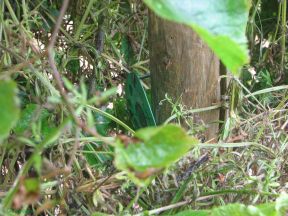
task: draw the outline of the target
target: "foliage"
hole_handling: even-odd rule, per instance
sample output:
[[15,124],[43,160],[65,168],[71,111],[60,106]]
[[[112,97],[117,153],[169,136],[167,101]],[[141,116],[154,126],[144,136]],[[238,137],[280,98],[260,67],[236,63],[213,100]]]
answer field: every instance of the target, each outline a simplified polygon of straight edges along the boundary
[[[230,113],[228,120],[224,122],[218,143],[205,143],[197,145],[205,128],[201,119],[194,123],[198,112],[208,111],[204,109],[191,110],[166,96],[174,110],[167,122],[177,119],[179,124],[184,123],[186,130],[175,124],[166,124],[156,127],[149,103],[149,67],[147,7],[139,0],[109,0],[105,1],[85,0],[71,0],[64,16],[59,16],[64,1],[57,0],[13,1],[5,0],[0,3],[0,215],[146,215],[158,214],[171,215],[280,215],[287,210],[287,196],[280,193],[287,190],[287,115],[287,88],[285,84],[287,76],[286,56],[286,1],[253,0],[248,18],[249,1],[181,1],[172,0],[144,1],[150,8],[163,17],[191,26],[215,52],[232,72],[236,74],[241,66],[249,61],[244,30],[248,19],[247,33],[252,63],[242,68],[241,80],[231,76],[232,84],[224,96],[228,98]],[[56,37],[55,43],[50,39]],[[55,28],[59,23],[60,29]]]

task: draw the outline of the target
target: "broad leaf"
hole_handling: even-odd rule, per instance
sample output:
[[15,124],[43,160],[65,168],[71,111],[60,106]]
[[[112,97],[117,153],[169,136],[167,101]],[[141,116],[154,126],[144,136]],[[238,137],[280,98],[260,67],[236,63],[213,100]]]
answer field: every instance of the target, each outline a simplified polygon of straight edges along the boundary
[[287,214],[288,206],[288,196],[287,194],[283,194],[273,203],[269,203],[263,204],[256,206],[251,206],[253,205],[246,206],[242,204],[230,204],[223,206],[214,208],[211,210],[196,211],[192,210],[188,210],[181,212],[177,213],[175,216],[208,216],[232,216],[230,215],[237,216],[284,216]]
[[0,141],[8,136],[10,131],[15,124],[16,124],[20,114],[19,103],[17,96],[17,87],[14,81],[4,81],[0,80]]
[[248,20],[249,6],[249,0],[217,0],[219,1],[211,0],[204,0],[200,1],[196,0],[144,0],[145,3],[158,15],[166,19],[188,25],[194,29],[222,61],[227,67],[231,71],[236,74],[241,66],[248,62],[249,60],[245,34],[246,25]]
[[254,206],[248,206],[248,207],[242,204],[229,204],[227,205],[215,208],[213,210],[209,211],[205,210],[201,211],[197,211],[189,210],[181,212],[175,215],[176,216],[232,216],[230,215],[237,216],[278,216],[278,215],[273,207],[265,208],[265,211],[262,211],[258,208]]
[[160,127],[151,127],[138,130],[135,134],[135,138],[126,138],[127,142],[119,140],[115,149],[115,164],[117,168],[126,171],[139,179],[146,179],[153,175],[157,171],[159,171],[169,166],[180,158],[194,145],[198,143],[198,140],[187,135],[181,127],[174,125],[167,125]]
[[253,206],[246,207],[245,205],[241,204],[230,204],[228,205],[213,209],[211,215],[218,216],[229,216],[233,215],[236,216],[251,216],[253,215],[257,216],[261,216],[261,211],[255,207]]
[[180,212],[173,216],[210,216],[210,211],[204,210],[185,210],[187,211]]

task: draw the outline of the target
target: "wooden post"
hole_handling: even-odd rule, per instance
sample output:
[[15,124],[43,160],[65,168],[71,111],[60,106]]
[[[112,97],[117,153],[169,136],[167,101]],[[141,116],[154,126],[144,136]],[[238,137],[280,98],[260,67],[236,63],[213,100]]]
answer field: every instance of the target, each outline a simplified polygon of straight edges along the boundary
[[[218,59],[208,47],[196,34],[191,28],[162,19],[151,12],[149,14],[149,33],[150,65],[152,84],[152,94],[153,108],[158,124],[163,122],[171,115],[171,105],[164,103],[160,107],[159,102],[164,99],[166,93],[175,101],[182,96],[182,104],[191,109],[207,107],[220,103],[220,91],[219,72],[220,64]],[[199,117],[204,121],[208,128],[205,134],[206,140],[216,137],[219,125],[217,121],[219,121],[219,109],[199,114]]]

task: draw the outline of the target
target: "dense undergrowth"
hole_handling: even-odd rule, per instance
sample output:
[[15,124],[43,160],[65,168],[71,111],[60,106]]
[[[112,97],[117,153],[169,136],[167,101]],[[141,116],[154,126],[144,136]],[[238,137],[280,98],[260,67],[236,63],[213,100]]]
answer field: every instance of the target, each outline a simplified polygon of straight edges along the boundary
[[[53,43],[53,30],[62,5],[62,1],[37,0],[33,1],[6,1],[0,1],[0,78],[3,82],[0,88],[0,102],[14,93],[15,87],[9,80],[14,80],[17,84],[17,103],[21,108],[21,114],[14,110],[14,101],[7,100],[7,106],[3,106],[2,112],[10,112],[20,117],[17,123],[9,119],[1,119],[12,124],[13,128],[8,137],[0,137],[0,215],[91,215],[96,212],[118,215],[135,214],[151,210],[149,214],[164,212],[171,215],[186,209],[208,209],[234,202],[253,205],[275,201],[280,195],[288,190],[288,132],[286,30],[286,5],[277,1],[262,0],[252,1],[247,32],[249,43],[251,63],[242,68],[241,80],[229,75],[231,82],[226,94],[229,116],[223,124],[217,144],[202,143],[196,146],[184,157],[161,173],[146,187],[138,187],[126,173],[115,168],[113,161],[116,135],[128,142],[135,129],[126,105],[124,85],[127,74],[136,70],[149,97],[149,76],[148,27],[147,9],[142,1],[110,0],[105,1],[71,0],[57,37]],[[171,115],[188,123],[188,133],[199,138],[206,125],[192,124],[188,108],[176,101],[168,100],[173,108]]]

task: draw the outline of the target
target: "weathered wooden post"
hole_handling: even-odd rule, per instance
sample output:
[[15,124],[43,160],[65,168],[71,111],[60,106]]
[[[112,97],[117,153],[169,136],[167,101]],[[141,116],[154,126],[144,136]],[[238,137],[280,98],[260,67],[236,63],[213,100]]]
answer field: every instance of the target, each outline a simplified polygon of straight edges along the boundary
[[[202,40],[196,34],[192,29],[184,25],[174,23],[163,19],[150,12],[149,17],[149,35],[150,57],[150,65],[152,84],[153,109],[157,120],[160,123],[166,120],[171,113],[171,107],[167,102],[159,107],[159,102],[164,99],[166,93],[175,100],[182,96],[182,104],[192,109],[211,106],[220,102],[219,64],[219,60]],[[198,114],[208,127],[206,134],[206,139],[210,139],[216,137],[218,131],[219,109]]]

